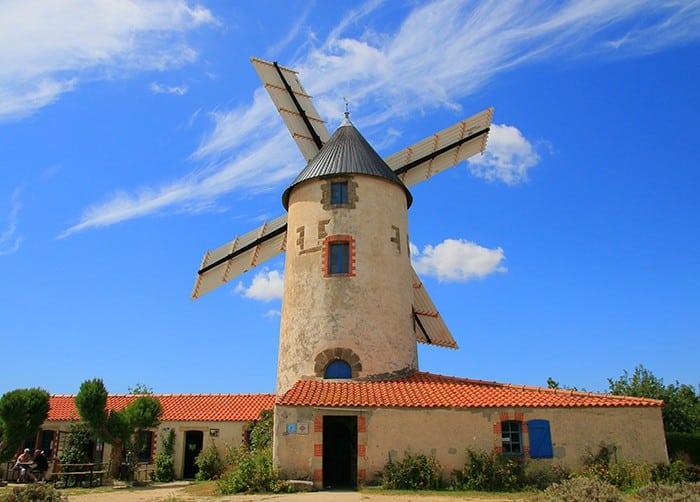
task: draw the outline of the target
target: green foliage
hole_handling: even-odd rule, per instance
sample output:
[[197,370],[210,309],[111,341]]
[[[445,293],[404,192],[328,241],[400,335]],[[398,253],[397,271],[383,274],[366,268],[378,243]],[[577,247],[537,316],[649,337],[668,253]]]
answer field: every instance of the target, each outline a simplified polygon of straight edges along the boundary
[[631,377],[625,369],[622,376],[616,380],[608,377],[609,391],[612,394],[639,397],[644,397],[663,400],[665,404],[663,409],[664,427],[666,432],[677,432],[696,433],[700,432],[700,397],[693,386],[676,382],[667,386],[664,385],[663,380],[657,377],[643,366],[638,365]]
[[407,489],[412,490],[439,489],[442,484],[442,469],[440,464],[435,457],[426,455],[421,453],[406,453],[403,459],[398,462],[389,461],[384,467],[382,478],[382,484],[384,488],[391,489]]
[[694,479],[692,466],[680,460],[675,460],[667,464],[657,464],[652,470],[652,481],[656,483],[669,484],[674,484],[691,481],[700,481],[700,478]]
[[652,481],[654,468],[651,464],[643,462],[639,463],[626,461],[616,461],[616,447],[601,443],[597,452],[589,451],[584,458],[583,466],[575,475],[603,481],[623,490],[634,489],[642,487]]
[[139,430],[156,427],[162,414],[162,407],[158,399],[148,394],[142,394],[122,410],[107,410],[107,391],[101,379],[94,379],[83,382],[75,399],[76,407],[81,417],[89,426],[92,432],[99,438],[108,443],[113,444],[119,442],[123,444],[127,442],[130,436]]
[[86,380],[81,385],[78,393],[75,398],[75,405],[81,417],[88,425],[94,434],[99,438],[106,442],[111,443],[113,440],[113,436],[108,426],[109,413],[106,406],[108,394],[106,389],[101,379]]
[[45,390],[37,388],[17,389],[6,393],[0,399],[0,463],[8,460],[14,456],[24,440],[34,435],[48,416],[49,408],[49,394]]
[[66,497],[62,497],[58,491],[53,486],[45,484],[32,484],[21,487],[15,487],[11,492],[5,493],[0,495],[0,502],[63,502],[69,499]]
[[580,477],[566,480],[561,483],[554,484],[549,487],[540,495],[532,499],[534,501],[569,502],[621,502],[624,500],[621,494],[615,487],[604,481],[592,478]]
[[524,482],[524,488],[530,488],[539,490],[543,490],[555,483],[560,483],[570,477],[570,471],[562,466],[547,464],[536,462],[525,463]]
[[212,442],[207,448],[203,449],[195,459],[195,463],[198,468],[198,472],[196,474],[196,479],[201,481],[208,480],[217,479],[223,470],[224,466],[217,449],[215,445]]
[[172,456],[161,452],[156,455],[154,459],[154,470],[151,474],[151,478],[153,481],[164,482],[171,482],[175,479],[174,460]]
[[240,448],[229,450],[226,455],[227,461],[231,461],[230,467],[217,481],[218,490],[224,495],[245,492],[259,492],[278,493],[285,490],[286,484],[279,477],[279,471],[273,464],[271,448],[252,450]]
[[253,423],[250,433],[250,449],[255,450],[270,448],[272,446],[273,430],[273,410],[262,410],[259,419]]
[[71,425],[69,434],[66,440],[65,445],[61,452],[59,459],[62,464],[68,464],[87,463],[92,460],[90,457],[93,437],[86,423],[79,422]]
[[154,461],[154,470],[151,474],[152,480],[162,482],[170,482],[175,479],[174,462],[173,456],[174,452],[175,433],[175,429],[171,429],[161,438],[161,447],[162,451],[155,456]]
[[526,463],[523,459],[515,457],[506,457],[494,452],[489,453],[481,451],[467,450],[467,460],[462,471],[456,473],[454,483],[458,488],[471,490],[488,491],[514,491],[520,489],[526,485],[525,467]]
[[670,502],[693,501],[700,500],[700,483],[681,483],[673,485],[665,485],[656,483],[652,483],[635,492],[635,499],[644,502]]
[[133,472],[134,464],[138,459],[134,458],[134,453],[138,453],[137,446],[141,430],[157,427],[162,413],[162,407],[157,398],[151,395],[149,390],[144,386],[138,385],[139,396],[122,410],[107,410],[107,391],[101,379],[94,379],[83,382],[75,399],[76,407],[81,417],[88,425],[91,431],[96,437],[113,446],[112,457],[112,475],[120,472],[121,452],[123,447],[127,447],[131,454],[132,464],[128,470]]
[[697,465],[700,465],[700,432],[692,433],[678,433],[670,432],[666,434],[667,447],[670,458],[677,458],[687,456],[690,462]]

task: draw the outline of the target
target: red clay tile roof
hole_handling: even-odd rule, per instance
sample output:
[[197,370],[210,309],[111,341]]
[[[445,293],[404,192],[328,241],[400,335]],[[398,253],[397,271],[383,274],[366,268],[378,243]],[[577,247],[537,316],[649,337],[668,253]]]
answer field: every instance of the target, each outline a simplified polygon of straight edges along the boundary
[[[212,422],[235,421],[247,421],[257,419],[262,410],[274,408],[275,394],[156,394],[164,410],[161,421],[199,421]],[[69,395],[52,395],[50,399],[49,421],[77,420],[79,418],[74,402],[75,396]],[[108,409],[120,409],[139,396],[131,395],[109,395],[107,402]]]
[[451,408],[554,407],[580,407],[663,406],[663,401],[644,398],[628,397],[506,384],[467,379],[420,372],[416,372],[410,376],[386,381],[346,381],[300,380],[278,400],[276,404],[292,406],[367,407]]

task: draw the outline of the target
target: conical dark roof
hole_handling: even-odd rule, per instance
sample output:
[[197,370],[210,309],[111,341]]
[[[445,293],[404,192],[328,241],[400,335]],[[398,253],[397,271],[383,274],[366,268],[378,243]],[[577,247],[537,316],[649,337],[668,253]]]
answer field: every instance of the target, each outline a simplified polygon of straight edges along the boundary
[[346,174],[360,174],[379,177],[400,185],[404,189],[407,199],[407,204],[409,208],[413,200],[409,190],[354,126],[347,117],[323,147],[301,172],[285,191],[282,197],[283,206],[288,209],[289,194],[296,185],[310,179],[322,178]]

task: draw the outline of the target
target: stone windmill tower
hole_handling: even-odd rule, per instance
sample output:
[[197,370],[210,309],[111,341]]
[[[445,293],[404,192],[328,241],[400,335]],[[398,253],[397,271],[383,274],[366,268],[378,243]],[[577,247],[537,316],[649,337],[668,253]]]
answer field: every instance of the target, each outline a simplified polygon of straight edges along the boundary
[[409,247],[407,211],[413,201],[408,187],[464,160],[485,149],[493,110],[487,109],[384,159],[379,156],[350,121],[347,113],[344,121],[331,137],[293,70],[258,59],[251,60],[308,164],[281,196],[288,213],[204,255],[192,296],[196,298],[282,252],[286,252],[284,287],[278,362],[277,394],[282,395],[297,381],[304,378],[332,378],[377,379],[403,375],[418,368],[416,342],[456,348],[455,342],[411,265]]

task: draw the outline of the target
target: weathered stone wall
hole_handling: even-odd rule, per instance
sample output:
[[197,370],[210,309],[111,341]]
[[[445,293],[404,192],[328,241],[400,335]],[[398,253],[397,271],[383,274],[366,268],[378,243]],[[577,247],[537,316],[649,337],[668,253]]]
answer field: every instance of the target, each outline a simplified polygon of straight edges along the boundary
[[[375,481],[389,459],[400,460],[406,452],[418,452],[436,456],[446,474],[463,467],[468,449],[491,451],[501,446],[500,420],[517,420],[524,423],[534,419],[544,419],[550,422],[554,459],[532,459],[533,462],[553,463],[574,467],[579,466],[587,452],[597,452],[601,444],[615,447],[617,459],[661,463],[668,461],[660,407],[480,409],[410,409],[406,408],[350,410],[346,411],[330,409],[315,411],[311,408],[277,406],[275,412],[275,461],[280,465],[284,476],[297,479],[313,479],[318,488],[323,478],[322,469],[323,439],[322,431],[323,415],[341,414],[358,416],[358,447],[357,470],[359,483]],[[286,423],[308,423],[311,430],[306,434],[286,434]],[[529,434],[524,430],[523,439],[525,451],[529,451]]]
[[[332,356],[334,350],[341,354],[353,354],[353,377],[362,378],[417,368],[417,350],[412,314],[412,280],[408,236],[406,194],[400,186],[378,177],[355,175],[339,179],[349,181],[350,203],[335,207],[326,203],[329,180],[313,179],[294,187],[289,198],[288,231],[278,367],[278,394],[284,393],[300,378],[318,376],[319,361]],[[342,276],[327,276],[328,243],[338,240],[350,241],[350,272]]]

